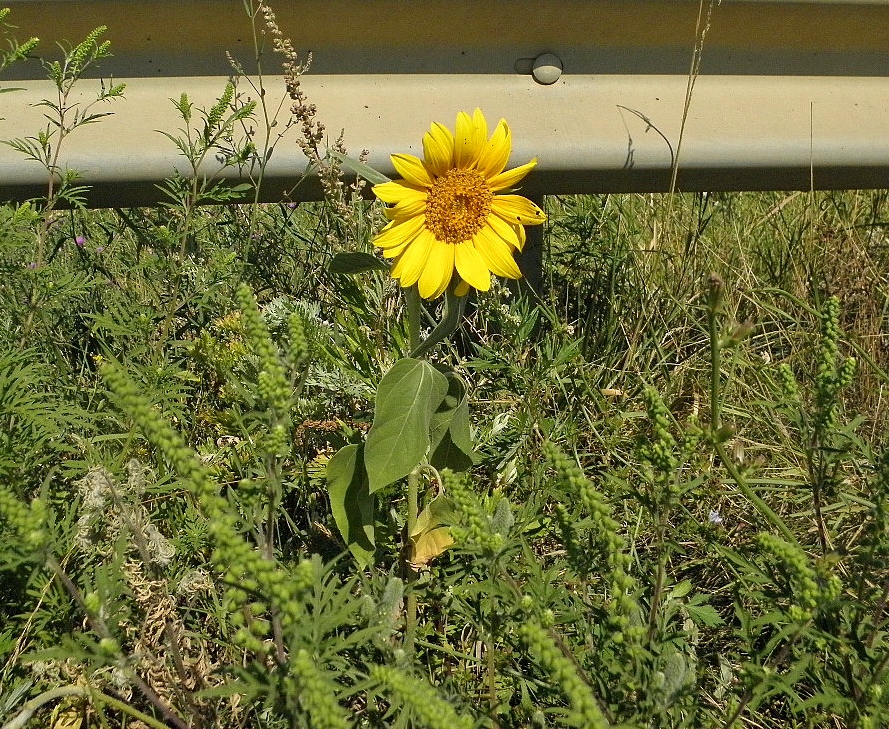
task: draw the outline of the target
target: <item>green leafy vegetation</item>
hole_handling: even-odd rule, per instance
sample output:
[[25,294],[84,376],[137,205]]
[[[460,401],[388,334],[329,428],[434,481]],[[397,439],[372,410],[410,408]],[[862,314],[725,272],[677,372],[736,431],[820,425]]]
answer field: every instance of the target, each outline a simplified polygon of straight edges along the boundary
[[[341,176],[342,167],[373,175],[339,147],[326,154],[310,122],[298,142],[321,170],[328,198],[316,204],[255,204],[269,141],[238,136],[243,124],[271,129],[269,108],[241,102],[232,83],[209,110],[178,99],[183,128],[167,134],[194,174],[170,179],[161,209],[90,210],[80,205],[74,176],[53,162],[58,143],[76,144],[76,125],[102,121],[92,112],[51,105],[59,125],[13,144],[48,170],[46,197],[0,206],[0,727],[434,727],[881,727],[889,720],[889,456],[886,452],[887,192],[554,196],[546,199],[545,289],[537,299],[498,284],[466,305],[452,296],[422,308],[392,281],[369,245],[384,216]],[[45,69],[63,94],[109,50],[98,29]],[[200,176],[207,155],[253,170],[243,190]],[[32,41],[11,46],[0,67],[34,51]],[[299,114],[309,114],[297,83],[290,85]]]

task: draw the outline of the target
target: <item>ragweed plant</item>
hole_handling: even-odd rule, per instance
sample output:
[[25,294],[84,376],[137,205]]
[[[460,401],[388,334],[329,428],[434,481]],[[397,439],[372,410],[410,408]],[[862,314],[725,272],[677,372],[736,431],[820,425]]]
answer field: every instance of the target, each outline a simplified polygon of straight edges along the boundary
[[[251,118],[257,106],[257,102],[236,103],[234,83],[230,81],[211,108],[196,108],[184,91],[178,99],[171,100],[185,125],[178,135],[163,131],[160,132],[173,142],[189,165],[188,174],[171,178],[166,184],[168,196],[187,210],[200,203],[232,201],[252,187],[247,185],[233,187],[218,179],[218,173],[228,167],[245,165],[252,161],[256,150],[251,139],[237,139],[234,134],[239,123]],[[210,156],[219,161],[220,169],[211,171],[204,168]]]
[[781,365],[779,373],[785,396],[789,402],[788,413],[796,426],[806,439],[806,463],[810,478],[815,516],[821,549],[825,554],[832,548],[823,513],[826,499],[835,498],[844,457],[854,438],[855,422],[841,425],[840,416],[843,406],[843,395],[852,383],[856,372],[857,360],[851,356],[839,358],[839,345],[841,334],[839,325],[840,303],[838,297],[829,297],[819,313],[821,335],[816,357],[817,371],[815,375],[814,398],[805,406],[801,406],[799,386],[791,369],[785,364]]
[[[291,569],[280,563],[261,532],[255,532],[258,543],[252,544],[242,533],[246,526],[252,533],[253,519],[242,517],[218,488],[209,472],[182,438],[142,396],[138,388],[117,368],[108,365],[103,373],[121,406],[178,473],[206,519],[213,548],[212,561],[226,585],[223,606],[236,631],[232,639],[240,648],[258,657],[262,664],[267,660],[278,666],[271,683],[265,683],[249,672],[244,674],[256,692],[291,698],[290,713],[309,717],[318,726],[338,727],[345,726],[334,695],[335,688],[327,672],[309,659],[309,654],[301,643],[306,606],[304,600],[315,587],[318,565],[310,559],[301,559]],[[276,397],[274,382],[261,387],[272,400]],[[270,433],[274,439],[274,419]],[[278,446],[269,443],[275,453]]]
[[[45,111],[46,125],[32,136],[3,141],[29,161],[39,164],[46,171],[46,191],[43,197],[28,202],[18,208],[9,222],[12,230],[28,231],[27,241],[17,241],[18,235],[10,237],[1,254],[4,279],[8,283],[4,293],[14,300],[26,302],[25,306],[16,305],[10,308],[10,327],[19,348],[33,346],[35,340],[50,336],[56,314],[61,310],[68,312],[77,307],[71,303],[81,296],[87,287],[83,277],[72,271],[59,275],[46,271],[46,265],[56,254],[58,248],[51,248],[51,238],[55,237],[62,217],[61,207],[83,209],[86,187],[78,183],[82,172],[67,168],[63,161],[69,138],[82,126],[95,123],[112,113],[99,106],[122,97],[125,89],[123,84],[100,84],[98,94],[81,102],[76,92],[87,82],[84,75],[110,54],[110,42],[100,40],[107,28],[99,26],[77,45],[59,44],[62,54],[61,60],[42,60],[43,71],[54,86],[54,96],[38,103]],[[10,58],[18,56],[23,47],[31,54],[36,46],[36,39],[32,39],[22,46],[11,43]],[[59,355],[57,347],[52,356]]]
[[[3,31],[7,45],[8,46],[0,51],[0,73],[14,62],[24,60],[35,50],[39,43],[39,39],[33,36],[23,43],[19,43],[15,38],[9,38],[9,30],[13,28],[7,20],[10,13],[10,8],[0,8],[0,27]],[[11,87],[0,87],[0,93],[7,93],[18,89]]]
[[123,97],[126,84],[113,84],[108,88],[103,81],[94,99],[85,104],[71,100],[75,86],[79,85],[85,72],[110,55],[110,40],[100,41],[107,28],[100,26],[87,35],[85,39],[73,47],[60,44],[63,55],[62,60],[43,61],[43,67],[55,87],[56,97],[39,103],[48,109],[46,127],[34,136],[10,140],[5,143],[25,155],[26,159],[34,161],[44,167],[47,173],[47,192],[41,205],[43,220],[35,245],[34,262],[38,268],[44,264],[47,233],[53,219],[53,211],[61,203],[76,207],[83,206],[85,188],[76,184],[82,172],[60,166],[61,152],[66,146],[66,138],[81,126],[96,122],[113,112],[97,110],[97,104]]

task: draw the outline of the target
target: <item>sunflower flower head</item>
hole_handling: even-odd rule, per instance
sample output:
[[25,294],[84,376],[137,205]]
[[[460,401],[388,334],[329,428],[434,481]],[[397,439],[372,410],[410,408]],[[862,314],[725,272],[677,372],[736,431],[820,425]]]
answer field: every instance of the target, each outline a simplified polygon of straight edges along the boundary
[[525,197],[505,193],[515,187],[536,165],[536,159],[511,170],[505,170],[511,151],[511,134],[507,122],[501,119],[489,138],[487,121],[479,108],[471,116],[463,111],[457,115],[455,132],[435,121],[423,138],[424,159],[405,154],[393,154],[391,160],[402,179],[375,185],[373,189],[379,199],[391,205],[385,212],[389,222],[373,241],[393,263],[391,273],[405,289],[417,285],[421,298],[432,299],[439,297],[454,280],[456,295],[465,295],[470,287],[485,291],[491,287],[491,273],[516,280],[522,275],[514,259],[514,252],[522,250],[526,239],[524,226],[544,223],[546,217],[541,209]]

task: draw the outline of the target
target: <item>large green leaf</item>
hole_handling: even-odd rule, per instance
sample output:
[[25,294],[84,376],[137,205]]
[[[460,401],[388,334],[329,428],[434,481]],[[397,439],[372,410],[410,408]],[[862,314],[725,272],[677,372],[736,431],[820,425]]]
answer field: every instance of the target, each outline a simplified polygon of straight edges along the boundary
[[374,423],[368,434],[365,446],[364,461],[369,480],[369,492],[373,493],[410,473],[426,456],[430,446],[430,428],[432,419],[448,392],[449,380],[426,361],[407,358],[398,361],[384,376],[379,385],[376,397]]
[[368,489],[368,481],[363,462],[363,445],[350,444],[340,449],[328,462],[326,472],[330,502],[335,523],[348,547],[361,566],[372,564],[374,551],[374,523],[375,499]]
[[468,399],[465,386],[462,379],[454,371],[444,371],[448,381],[448,392],[432,419],[430,430],[431,455],[430,462],[436,469],[449,468],[455,471],[464,471],[471,467],[475,461],[475,454],[471,438]]

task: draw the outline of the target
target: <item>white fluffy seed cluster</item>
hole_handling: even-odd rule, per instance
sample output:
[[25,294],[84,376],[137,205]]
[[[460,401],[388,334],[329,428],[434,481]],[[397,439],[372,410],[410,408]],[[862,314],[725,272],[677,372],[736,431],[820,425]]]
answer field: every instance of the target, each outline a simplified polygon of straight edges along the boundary
[[149,515],[139,501],[150,471],[136,459],[131,459],[127,465],[128,478],[126,484],[120,484],[110,472],[102,466],[93,467],[77,484],[81,497],[81,514],[78,519],[75,543],[81,551],[104,553],[113,548],[121,535],[132,529],[138,529],[152,562],[160,566],[169,565],[175,555],[175,547],[151,521]]

